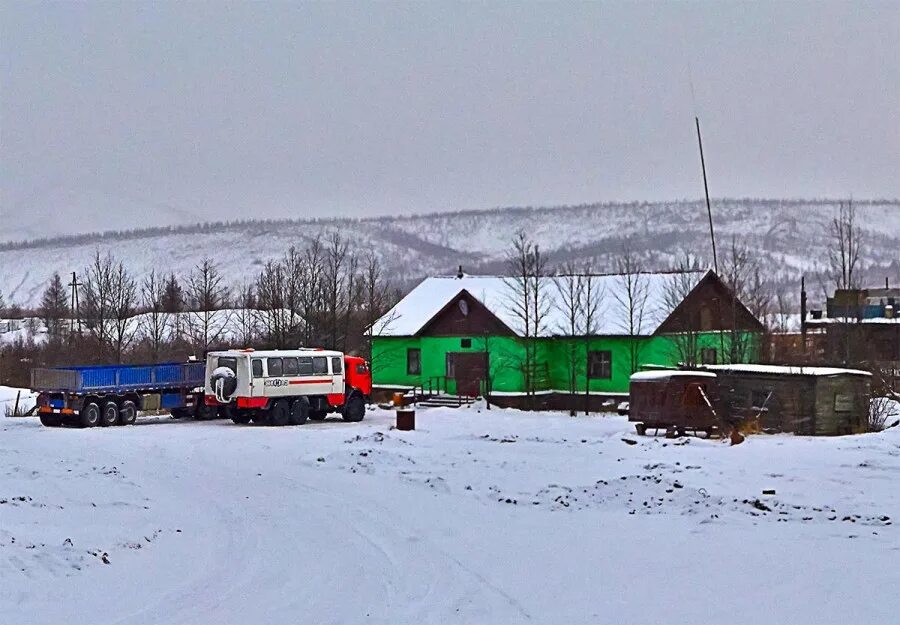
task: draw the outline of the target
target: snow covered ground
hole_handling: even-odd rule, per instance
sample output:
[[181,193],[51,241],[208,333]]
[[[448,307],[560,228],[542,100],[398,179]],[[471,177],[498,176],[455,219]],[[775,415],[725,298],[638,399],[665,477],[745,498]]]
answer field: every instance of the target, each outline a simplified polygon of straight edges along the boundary
[[894,623],[900,606],[900,540],[895,519],[900,518],[900,427],[878,434],[836,438],[754,436],[735,448],[716,440],[637,438],[624,418],[436,408],[419,411],[416,432],[392,430],[393,413],[373,409],[359,425],[330,421],[291,428],[268,428],[143,416],[134,428],[44,429],[33,419],[5,419],[0,426],[0,618],[5,623],[129,624],[332,623],[793,623]]

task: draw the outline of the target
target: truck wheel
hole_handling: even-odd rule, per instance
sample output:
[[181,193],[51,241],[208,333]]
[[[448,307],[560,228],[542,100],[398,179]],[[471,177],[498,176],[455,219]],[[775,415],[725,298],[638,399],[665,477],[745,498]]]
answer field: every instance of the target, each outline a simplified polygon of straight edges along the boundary
[[273,426],[284,426],[288,424],[290,419],[290,406],[286,400],[277,400],[274,404],[270,412],[269,419],[269,424]]
[[310,411],[308,416],[310,420],[319,421],[323,421],[327,415],[327,411],[318,410]]
[[365,403],[363,399],[360,395],[352,395],[347,401],[344,407],[342,415],[344,421],[353,422],[359,422],[364,418],[365,410]]
[[253,413],[250,411],[233,409],[231,412],[231,419],[233,423],[242,425],[250,423]]
[[130,400],[125,400],[119,408],[119,424],[124,425],[130,425],[134,424],[136,420],[137,410],[136,404]]
[[217,417],[217,408],[213,406],[209,406],[202,404],[197,407],[195,414],[195,420],[209,420],[213,419]]
[[62,418],[51,414],[41,414],[39,418],[42,425],[46,427],[58,427],[62,425]]
[[119,414],[119,406],[113,401],[109,401],[104,404],[103,410],[101,414],[100,421],[100,426],[110,426],[118,424]]
[[79,414],[78,423],[81,427],[95,427],[100,421],[100,411],[99,407],[96,403],[92,402],[82,407]]
[[183,408],[171,408],[170,411],[172,418],[177,419],[185,418],[191,416],[190,410]]
[[291,405],[290,419],[289,421],[291,425],[302,425],[306,423],[309,415],[309,410],[310,404],[307,397],[301,397],[301,398],[294,400]]

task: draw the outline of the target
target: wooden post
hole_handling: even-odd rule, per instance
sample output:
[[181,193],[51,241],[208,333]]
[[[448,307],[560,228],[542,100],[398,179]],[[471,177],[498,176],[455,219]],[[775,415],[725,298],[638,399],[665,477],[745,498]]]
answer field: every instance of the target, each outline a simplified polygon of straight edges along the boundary
[[21,393],[20,389],[17,393],[13,411],[12,416],[18,416],[19,409],[19,405]]

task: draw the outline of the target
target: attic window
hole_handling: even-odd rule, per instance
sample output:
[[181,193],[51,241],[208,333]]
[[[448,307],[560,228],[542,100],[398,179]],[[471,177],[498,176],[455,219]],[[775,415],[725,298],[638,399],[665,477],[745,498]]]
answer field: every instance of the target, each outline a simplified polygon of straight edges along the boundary
[[458,307],[461,313],[464,317],[467,316],[469,311],[468,304],[464,299],[460,299],[458,303]]

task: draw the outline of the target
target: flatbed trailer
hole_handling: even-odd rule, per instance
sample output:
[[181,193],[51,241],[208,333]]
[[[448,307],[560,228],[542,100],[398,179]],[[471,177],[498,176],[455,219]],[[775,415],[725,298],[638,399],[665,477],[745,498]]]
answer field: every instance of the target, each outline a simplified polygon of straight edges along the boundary
[[205,366],[202,362],[144,365],[121,365],[79,366],[33,369],[31,373],[31,389],[38,392],[37,409],[42,424],[49,427],[68,425],[86,427],[134,424],[138,411],[165,409],[177,417],[212,418],[217,412],[204,405],[203,394]]

